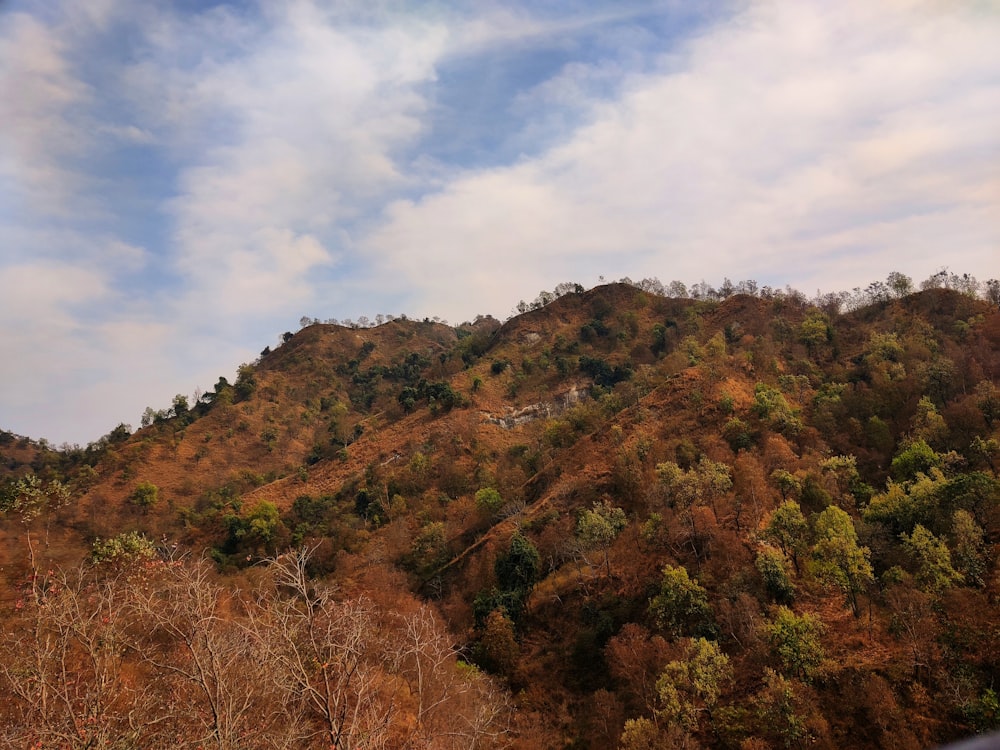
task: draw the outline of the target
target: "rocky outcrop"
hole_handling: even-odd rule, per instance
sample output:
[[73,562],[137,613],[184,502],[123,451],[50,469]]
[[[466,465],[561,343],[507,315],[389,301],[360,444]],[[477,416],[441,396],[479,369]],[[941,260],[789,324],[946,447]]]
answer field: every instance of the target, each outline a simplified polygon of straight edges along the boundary
[[483,422],[496,425],[506,429],[511,429],[530,422],[555,416],[578,403],[588,395],[586,390],[574,385],[568,391],[558,394],[553,401],[535,403],[516,409],[510,407],[506,409],[504,413],[499,415],[487,412],[482,412]]

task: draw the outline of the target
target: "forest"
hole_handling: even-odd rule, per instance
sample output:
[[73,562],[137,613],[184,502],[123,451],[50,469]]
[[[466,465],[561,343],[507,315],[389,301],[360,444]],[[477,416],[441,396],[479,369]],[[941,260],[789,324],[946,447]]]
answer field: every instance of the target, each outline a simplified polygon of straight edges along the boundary
[[357,322],[309,319],[210,390],[143,414],[138,431],[124,424],[82,449],[0,432],[0,745],[27,748],[659,748],[924,748],[1000,728],[1000,574],[1000,285],[942,271],[918,285],[898,271],[866,288],[815,297],[743,282],[712,286],[625,280],[588,289],[570,282],[519,305],[505,322],[484,315],[461,325],[383,315]]

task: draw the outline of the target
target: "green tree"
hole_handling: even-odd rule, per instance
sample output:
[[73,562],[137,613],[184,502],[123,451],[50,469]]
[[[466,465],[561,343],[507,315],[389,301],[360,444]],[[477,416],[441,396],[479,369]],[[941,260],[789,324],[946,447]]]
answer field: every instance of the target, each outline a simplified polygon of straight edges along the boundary
[[905,351],[894,333],[873,333],[868,342],[867,353],[864,358],[867,367],[876,382],[883,383],[902,380],[906,375],[906,370],[902,363]]
[[140,418],[140,426],[143,428],[150,426],[158,418],[159,414],[158,412],[147,406]]
[[862,488],[860,475],[857,469],[857,461],[854,455],[837,455],[823,461],[821,465],[823,474],[831,480],[836,496],[841,497],[850,494],[856,499],[866,491],[871,493],[871,488],[866,487]]
[[653,721],[645,717],[638,717],[626,720],[619,742],[619,750],[670,750],[674,745],[664,735]]
[[803,710],[803,701],[797,688],[801,689],[801,684],[788,679],[768,667],[764,671],[763,687],[753,699],[755,713],[761,724],[761,735],[774,738],[783,747],[791,749],[803,747],[814,739],[807,716]]
[[448,555],[445,525],[443,522],[430,522],[423,527],[417,535],[411,546],[410,557],[414,566],[418,572],[425,574],[431,573],[446,562]]
[[274,539],[280,523],[280,515],[276,505],[272,501],[262,500],[254,506],[247,517],[247,537],[263,545],[267,545]]
[[696,730],[702,713],[711,713],[719,698],[725,685],[732,678],[732,670],[728,657],[721,650],[717,643],[703,638],[695,638],[688,642],[682,659],[669,662],[662,671],[656,686],[659,706],[656,714],[671,724],[678,725],[689,732]]
[[759,381],[755,387],[755,395],[751,410],[761,421],[766,423],[775,431],[790,437],[798,434],[802,427],[802,423],[798,416],[793,410],[780,390]]
[[932,468],[940,468],[942,464],[941,457],[924,439],[920,438],[907,444],[893,459],[891,465],[891,470],[893,477],[900,481],[914,480],[918,474],[928,474]]
[[234,397],[234,388],[224,376],[220,376],[213,389],[214,392],[211,398],[212,405],[227,406],[232,404]]
[[802,512],[798,503],[793,500],[787,500],[772,513],[764,530],[763,536],[778,546],[781,550],[792,562],[797,574],[801,574],[800,565],[800,556],[807,550],[808,532],[808,524]]
[[661,483],[682,507],[690,507],[705,501],[712,501],[731,489],[732,481],[729,468],[726,464],[702,458],[694,468],[683,470],[677,463],[669,462],[658,464],[656,470]]
[[809,614],[797,615],[787,607],[783,606],[777,608],[774,618],[763,628],[774,654],[780,659],[785,674],[809,682],[815,675],[825,656],[821,641],[824,630],[821,620]]
[[917,410],[911,421],[912,433],[914,437],[926,441],[929,445],[943,446],[948,434],[948,426],[930,397],[924,395],[918,403]]
[[737,453],[742,450],[747,450],[753,445],[753,439],[749,426],[744,420],[734,417],[727,421],[722,430],[722,436],[727,442],[734,453]]
[[498,557],[495,566],[495,572],[502,587],[511,590],[529,590],[538,579],[540,568],[540,557],[536,548],[529,539],[520,533],[516,533],[512,536],[509,548],[507,553]]
[[790,603],[795,598],[795,588],[790,579],[786,565],[786,558],[782,553],[771,547],[763,547],[758,554],[755,563],[757,569],[760,574],[768,593],[777,603]]
[[894,534],[909,533],[917,523],[932,525],[938,517],[941,500],[949,485],[949,481],[939,469],[933,467],[928,474],[918,474],[914,480],[906,483],[888,482],[886,492],[874,495],[862,514],[865,522],[882,524]]
[[477,621],[482,623],[491,611],[501,609],[511,621],[516,622],[522,614],[531,591],[540,576],[540,556],[536,547],[522,533],[518,532],[512,536],[508,550],[498,556],[494,564],[494,571],[498,584],[491,592],[479,594],[474,605]]
[[774,481],[782,497],[783,501],[788,499],[790,495],[794,498],[800,495],[802,488],[802,483],[799,477],[784,469],[776,469],[771,473],[771,477]]
[[952,533],[952,560],[956,569],[963,575],[966,582],[970,585],[980,587],[984,585],[984,575],[986,571],[986,565],[983,553],[984,545],[984,534],[983,530],[968,511],[960,509],[953,514]]
[[159,488],[154,484],[147,481],[143,481],[138,483],[129,497],[129,502],[143,511],[146,512],[159,502]]
[[870,551],[867,547],[859,546],[857,533],[852,520],[848,514],[836,506],[831,505],[818,516],[815,525],[816,542],[812,550],[811,559],[813,570],[817,578],[838,588],[845,594],[855,616],[860,614],[858,595],[873,581],[873,571],[869,561]]
[[969,448],[969,456],[973,461],[975,466],[990,467],[996,470],[995,459],[1000,453],[1000,442],[995,438],[984,438],[978,435],[973,438]]
[[28,474],[13,483],[0,498],[0,511],[17,518],[25,526],[49,511],[62,507],[68,503],[70,498],[69,488],[57,480],[45,482],[35,474]]
[[827,316],[818,310],[811,310],[806,316],[799,328],[798,333],[799,340],[805,344],[811,356],[815,356],[820,347],[832,340],[832,331]]
[[702,458],[695,467],[685,470],[674,462],[665,462],[657,465],[656,470],[661,486],[665,488],[674,504],[689,523],[692,548],[696,556],[700,557],[697,541],[697,531],[694,510],[696,506],[707,502],[717,517],[714,501],[732,488],[732,480],[729,468],[726,464]]
[[484,487],[475,492],[475,499],[477,508],[485,514],[491,516],[497,513],[504,504],[503,498],[495,488],[491,487]]
[[253,366],[249,364],[241,364],[238,369],[237,374],[237,378],[234,387],[237,396],[242,400],[249,398],[257,388],[257,382],[255,372]]
[[938,356],[924,366],[922,374],[925,387],[929,395],[939,404],[945,404],[955,391],[955,382],[957,375],[957,368],[952,360],[943,356]]
[[886,284],[896,298],[903,298],[913,292],[914,288],[912,278],[900,272],[894,271],[887,276]]
[[988,426],[992,427],[995,422],[1000,421],[1000,391],[992,381],[983,379],[975,386],[976,403],[982,414]]
[[171,414],[175,417],[182,418],[187,417],[189,410],[189,402],[187,396],[180,394],[176,394],[172,402]]
[[916,564],[916,580],[925,591],[939,592],[960,581],[962,577],[952,565],[950,552],[944,542],[936,537],[922,525],[916,524],[911,535],[901,534],[904,548]]
[[699,633],[711,633],[714,629],[712,622],[712,610],[709,604],[706,591],[695,579],[691,579],[685,567],[667,565],[663,569],[659,592],[651,599],[650,610],[656,619],[658,626],[667,629],[675,636]]
[[610,576],[609,550],[615,540],[627,525],[626,515],[622,508],[614,506],[606,500],[600,503],[594,503],[593,508],[588,510],[584,510],[577,521],[576,535],[584,549],[600,549],[603,553],[607,575]]
[[69,488],[58,480],[44,481],[34,474],[29,474],[15,481],[0,498],[0,509],[7,516],[16,518],[24,528],[33,597],[38,604],[46,584],[39,572],[42,562],[37,557],[36,545],[39,541],[34,538],[33,533],[40,518],[44,521],[41,537],[42,550],[48,548],[50,523],[52,519],[52,512],[69,504],[71,497]]

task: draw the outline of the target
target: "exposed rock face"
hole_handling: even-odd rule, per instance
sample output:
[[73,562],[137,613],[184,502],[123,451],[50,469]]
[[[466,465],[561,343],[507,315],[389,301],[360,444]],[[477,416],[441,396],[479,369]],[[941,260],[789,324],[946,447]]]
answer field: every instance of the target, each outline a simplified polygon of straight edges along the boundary
[[503,415],[498,415],[487,412],[482,413],[483,422],[497,425],[505,429],[511,429],[538,419],[550,418],[577,404],[583,399],[587,397],[587,391],[574,384],[569,390],[557,395],[554,401],[531,404],[518,409],[508,408]]

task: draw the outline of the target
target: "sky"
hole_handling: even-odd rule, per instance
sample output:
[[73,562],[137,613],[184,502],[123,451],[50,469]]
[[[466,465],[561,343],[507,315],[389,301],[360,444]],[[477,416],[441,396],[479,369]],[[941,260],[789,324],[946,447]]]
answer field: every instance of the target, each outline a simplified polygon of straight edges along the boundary
[[227,2],[103,0],[0,0],[0,428],[52,442],[87,444],[123,422],[136,426],[145,407],[168,408],[174,396],[208,388],[298,327],[301,316],[345,319],[381,313],[464,321],[483,313],[505,319],[519,302],[566,281],[594,287],[602,278],[721,283],[724,277],[815,293],[853,289],[899,270],[919,281],[944,267],[982,279],[1000,277],[1000,6],[992,0],[732,0],[445,2],[274,0]]

